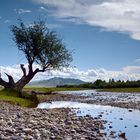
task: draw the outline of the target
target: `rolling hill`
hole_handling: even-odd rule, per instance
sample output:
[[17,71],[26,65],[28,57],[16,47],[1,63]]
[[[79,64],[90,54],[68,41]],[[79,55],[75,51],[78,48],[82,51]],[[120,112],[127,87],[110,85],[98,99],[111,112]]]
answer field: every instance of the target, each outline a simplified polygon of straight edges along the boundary
[[62,78],[56,77],[54,78],[53,78],[46,80],[37,81],[29,83],[28,86],[35,86],[39,87],[37,86],[44,87],[55,87],[59,85],[59,86],[62,85],[75,85],[84,84],[85,82],[81,80],[77,79],[67,78]]

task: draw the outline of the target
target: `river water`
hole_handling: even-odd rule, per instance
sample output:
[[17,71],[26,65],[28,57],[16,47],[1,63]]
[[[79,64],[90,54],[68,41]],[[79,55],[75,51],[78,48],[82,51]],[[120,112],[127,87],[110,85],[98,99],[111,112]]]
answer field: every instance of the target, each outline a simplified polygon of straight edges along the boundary
[[[123,132],[127,135],[126,136],[127,140],[140,140],[140,110],[128,109],[115,107],[109,106],[97,105],[84,103],[67,101],[53,101],[55,102],[47,103],[40,103],[38,106],[38,108],[45,109],[45,108],[49,109],[54,108],[73,108],[73,109],[79,117],[80,116],[91,115],[92,117],[96,117],[100,116],[101,118],[102,119],[107,121],[107,123],[105,125],[105,133],[106,131],[110,140],[121,140],[121,138],[117,135]],[[77,91],[76,94],[81,94],[81,96],[87,96],[83,94],[85,94],[85,91]],[[114,133],[115,138],[111,138],[112,136],[110,136],[111,132],[111,131],[116,133]],[[89,95],[92,95],[89,91]],[[65,93],[66,95],[66,92]]]

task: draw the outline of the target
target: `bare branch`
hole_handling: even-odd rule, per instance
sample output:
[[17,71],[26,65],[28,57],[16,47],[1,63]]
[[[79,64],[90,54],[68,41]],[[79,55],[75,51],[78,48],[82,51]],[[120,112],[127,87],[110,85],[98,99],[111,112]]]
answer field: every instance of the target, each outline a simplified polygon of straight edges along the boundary
[[50,67],[50,64],[48,64],[41,69],[37,68],[34,72],[35,74],[39,72],[44,72],[48,70],[50,70],[52,69],[48,67]]
[[26,70],[24,66],[24,64],[20,64],[20,66],[22,70],[24,76],[26,76]]
[[6,87],[8,86],[8,83],[1,78],[0,79],[0,85]]
[[14,80],[12,76],[6,73],[5,73],[7,76],[9,80],[9,84],[12,85],[16,84],[15,83]]
[[43,68],[42,70],[38,68],[34,71],[34,75],[35,74],[39,72],[45,72],[45,70]]

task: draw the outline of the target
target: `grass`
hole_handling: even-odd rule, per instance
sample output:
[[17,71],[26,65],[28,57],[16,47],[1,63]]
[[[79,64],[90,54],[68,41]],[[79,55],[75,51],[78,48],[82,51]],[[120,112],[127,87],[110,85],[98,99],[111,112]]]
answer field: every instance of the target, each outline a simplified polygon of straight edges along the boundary
[[74,90],[81,90],[84,88],[54,88],[38,87],[28,87],[24,88],[22,96],[24,97],[20,98],[22,97],[18,97],[18,93],[14,91],[9,90],[5,90],[2,88],[0,88],[0,101],[8,102],[12,104],[17,105],[24,107],[36,107],[36,106],[38,103],[38,99],[36,95],[34,95],[26,93],[26,91],[41,91],[46,92],[59,91]]
[[81,90],[86,90],[86,88],[62,88],[52,87],[48,88],[44,87],[26,87],[25,86],[24,91],[33,91],[31,90],[38,91],[48,92],[59,91],[68,91]]
[[18,96],[17,92],[13,91],[5,90],[1,90],[0,93],[0,101],[8,102],[12,104],[17,105],[24,107],[35,107],[36,105],[36,103],[33,97],[31,97],[33,96],[26,93],[24,93],[22,98],[18,97]]
[[140,87],[136,88],[115,88],[103,89],[97,90],[100,92],[123,92],[136,93],[140,93]]
[[[39,99],[40,100],[44,99],[45,94],[44,96],[39,96],[40,97],[31,94],[26,93],[26,91],[41,91],[45,92],[62,91],[66,91],[81,90],[85,90],[85,88],[54,88],[38,87],[27,87],[22,91],[24,91],[23,96],[22,98],[18,97],[18,96],[17,92],[13,91],[6,90],[0,89],[0,101],[8,102],[12,104],[17,105],[24,107],[36,107],[36,106],[38,102]],[[136,93],[140,93],[140,87],[138,88],[116,88],[102,89],[97,90],[100,92],[123,92]],[[38,99],[36,98],[38,97]],[[48,99],[48,96],[47,97]]]

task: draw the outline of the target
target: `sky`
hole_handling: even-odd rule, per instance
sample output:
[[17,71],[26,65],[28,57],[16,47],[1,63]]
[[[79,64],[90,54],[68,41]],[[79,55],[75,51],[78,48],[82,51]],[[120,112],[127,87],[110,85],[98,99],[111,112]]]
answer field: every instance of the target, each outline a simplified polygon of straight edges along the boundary
[[2,76],[5,78],[4,72],[11,74],[17,79],[21,76],[21,71],[19,68],[19,63],[27,63],[24,55],[17,49],[16,45],[12,39],[12,34],[10,31],[10,25],[17,25],[19,18],[22,18],[26,25],[30,25],[33,21],[39,18],[45,19],[48,27],[52,30],[56,31],[66,45],[67,48],[73,52],[73,62],[71,63],[71,67],[62,69],[61,71],[54,71],[42,73],[37,75],[33,80],[38,80],[47,79],[52,77],[77,78],[86,81],[94,81],[97,79],[107,80],[113,78],[117,80],[140,80],[140,7],[140,0],[134,0],[136,1],[128,0],[11,0],[1,0],[0,3],[0,68]]

